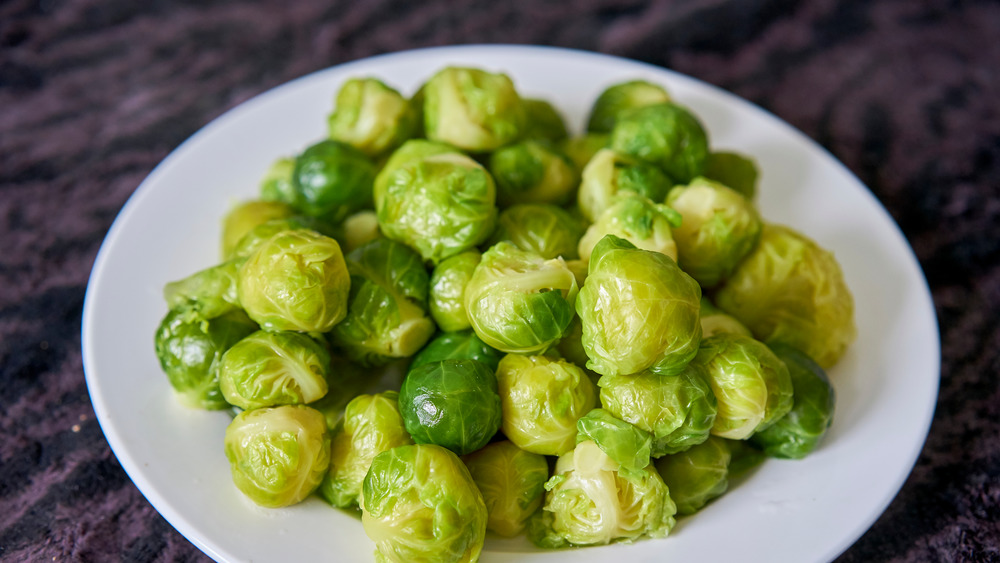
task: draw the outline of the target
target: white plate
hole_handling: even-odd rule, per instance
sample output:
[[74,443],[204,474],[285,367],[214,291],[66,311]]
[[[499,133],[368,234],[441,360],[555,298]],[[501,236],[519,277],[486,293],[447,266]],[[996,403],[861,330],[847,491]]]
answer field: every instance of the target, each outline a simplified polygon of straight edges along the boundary
[[220,218],[234,201],[255,197],[260,178],[275,157],[294,154],[322,137],[334,94],[345,79],[360,75],[378,76],[408,95],[437,69],[453,63],[509,72],[522,94],[553,100],[574,128],[581,129],[591,102],[606,85],[637,77],[666,85],[676,100],[692,108],[706,124],[714,148],[731,148],[755,156],[762,170],[759,202],[764,218],[796,227],[836,254],[856,300],[858,340],[830,374],[838,395],[836,418],[822,447],[803,461],[769,460],[747,480],[694,516],[681,520],[669,538],[574,551],[539,552],[524,540],[489,540],[481,561],[680,561],[823,561],[833,559],[863,534],[893,498],[908,475],[925,440],[936,399],[939,376],[939,341],[933,306],[921,270],[900,231],[873,195],[846,169],[810,139],[768,113],[724,91],[663,69],[609,56],[550,48],[501,46],[434,48],[376,57],[317,72],[256,97],[210,123],[166,158],[137,189],[114,223],[98,255],[88,287],[83,318],[84,364],[91,398],[104,433],[125,470],[144,495],[172,525],[208,555],[220,561],[373,561],[373,547],[357,519],[314,498],[292,508],[273,510],[257,508],[233,487],[222,446],[227,414],[186,409],[175,399],[153,351],[153,334],[166,309],[160,293],[164,283],[213,264],[218,260]]

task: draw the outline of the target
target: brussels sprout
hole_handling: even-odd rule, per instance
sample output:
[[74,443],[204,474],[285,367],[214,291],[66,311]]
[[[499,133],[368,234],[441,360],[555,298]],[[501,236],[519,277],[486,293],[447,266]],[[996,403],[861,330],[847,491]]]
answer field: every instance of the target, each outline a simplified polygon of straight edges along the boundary
[[588,133],[583,135],[569,138],[559,143],[558,148],[573,161],[578,170],[583,170],[596,153],[602,149],[607,148],[610,140],[610,136],[606,134]]
[[676,104],[667,102],[640,107],[624,112],[618,116],[611,134],[610,146],[617,152],[632,156],[660,167],[665,173],[678,182],[686,183],[703,173],[709,150],[709,143],[707,133],[697,118],[688,110]]
[[330,367],[327,378],[328,388],[327,394],[319,400],[307,404],[324,415],[328,429],[332,431],[338,429],[343,418],[346,408],[350,401],[359,395],[366,392],[373,393],[380,385],[381,373],[372,373],[371,369],[360,366],[342,357],[331,354]]
[[544,485],[549,477],[549,468],[545,457],[522,450],[507,440],[490,444],[479,450],[462,458],[484,499],[488,514],[487,529],[500,535],[510,537],[522,533],[525,529],[527,520],[541,505],[544,495]]
[[430,279],[429,302],[431,316],[439,327],[445,331],[458,331],[470,328],[470,324],[464,302],[465,289],[476,267],[481,262],[481,253],[476,250],[470,250],[443,260],[434,269]]
[[674,183],[655,166],[637,160],[609,149],[602,149],[596,153],[583,170],[578,195],[579,210],[589,222],[597,221],[604,211],[611,206],[616,195],[627,190],[643,196],[654,202],[662,202]]
[[661,458],[654,464],[670,491],[671,497],[676,504],[678,513],[684,515],[693,514],[711,500],[721,495],[727,490],[729,482],[729,468],[731,453],[727,441],[711,435],[708,440],[683,452]]
[[497,378],[485,365],[477,361],[461,359],[450,359],[424,365],[407,373],[400,391],[400,408],[407,430],[418,444],[433,443],[449,449],[460,455],[472,452],[484,446],[501,426],[501,401],[497,391]]
[[685,271],[705,287],[712,287],[728,277],[738,264],[753,248],[759,238],[762,222],[758,212],[750,201],[738,193],[722,185],[703,178],[697,178],[688,185],[672,188],[665,202],[683,215],[682,223],[674,231],[678,252],[678,263]]
[[583,223],[564,209],[550,204],[519,204],[507,208],[499,214],[497,229],[491,238],[492,243],[507,241],[523,250],[533,252],[546,259],[552,259],[560,256],[568,260],[578,258],[577,245],[584,231]]
[[602,377],[598,382],[601,404],[612,415],[653,434],[652,456],[657,457],[682,451],[707,439],[712,429],[717,412],[717,403],[713,392],[707,382],[703,368],[691,362],[680,374],[666,376],[647,372],[631,375],[611,375]]
[[732,440],[724,439],[731,453],[731,460],[729,464],[728,472],[730,482],[740,479],[767,459],[766,454],[755,448],[748,440]]
[[695,361],[705,367],[708,382],[714,393],[719,407],[712,429],[713,435],[736,440],[744,439],[774,423],[792,408],[793,389],[788,369],[782,361],[762,343],[752,338],[730,334],[718,334],[702,341],[702,346]]
[[282,202],[289,205],[293,205],[296,197],[292,179],[294,174],[295,164],[295,158],[283,157],[274,161],[266,173],[260,184],[260,200]]
[[631,243],[613,235],[606,235],[595,247],[591,257],[588,277],[577,298],[576,309],[582,321],[582,344],[590,360],[586,366],[602,375],[632,374],[646,370],[665,375],[680,373],[697,352],[701,336],[699,313],[701,291],[697,283],[680,269],[673,260],[661,253],[636,249]]
[[596,406],[596,388],[581,368],[571,363],[542,356],[524,356],[516,354],[509,354],[500,361],[496,374],[503,412],[502,428],[505,436],[521,449],[543,455],[560,455],[573,449],[577,432],[577,421]]
[[302,501],[318,487],[329,466],[330,458],[330,441],[323,415],[311,408],[301,405],[286,405],[277,407],[242,411],[228,426],[225,433],[225,453],[230,465],[233,480],[238,489],[258,505],[274,508],[288,506]]
[[362,210],[346,218],[341,226],[342,228],[342,233],[339,238],[342,243],[344,251],[348,253],[382,236],[378,225],[377,214],[372,210]]
[[325,140],[311,146],[297,157],[292,179],[295,196],[292,206],[304,214],[337,224],[353,213],[372,205],[372,190],[375,173],[374,165],[364,154],[350,145],[332,140]]
[[279,233],[266,241],[252,254],[240,268],[237,283],[239,301],[249,316],[265,329],[273,331],[292,330],[307,332],[327,332],[346,315],[348,294],[350,289],[350,277],[338,243],[333,239],[308,230],[293,230]]
[[583,441],[572,451],[560,456],[555,468],[555,474],[545,485],[547,492],[543,508],[529,522],[528,536],[537,546],[551,548],[572,545],[600,545],[615,542],[628,542],[643,537],[664,538],[675,524],[676,507],[663,480],[651,465],[640,471],[620,471],[620,465],[613,460],[592,441]]
[[[305,216],[293,216],[287,218],[273,219],[254,227],[241,238],[231,253],[234,258],[245,258],[249,256],[267,240],[278,233],[290,230],[309,229],[329,236],[333,236],[334,229],[318,220]],[[235,294],[235,283],[233,290]]]
[[252,200],[241,203],[228,212],[223,221],[222,234],[222,256],[225,261],[234,257],[233,250],[242,237],[256,226],[274,219],[283,219],[294,215],[294,210],[286,204],[279,201],[262,201]]
[[258,328],[242,311],[234,311],[208,320],[191,311],[177,310],[167,313],[155,333],[155,351],[161,366],[169,381],[183,403],[192,407],[207,409],[223,409],[229,407],[219,387],[218,368],[221,357],[230,347]]
[[665,205],[655,204],[642,195],[625,192],[610,205],[587,230],[580,240],[578,249],[581,259],[588,262],[594,247],[605,235],[612,234],[629,241],[638,248],[662,253],[677,261],[677,246],[671,233],[672,228],[680,226],[681,215]]
[[376,78],[351,78],[342,85],[336,97],[334,110],[328,118],[329,135],[331,139],[349,144],[373,158],[392,150],[414,135],[417,124],[417,116],[408,100]]
[[366,534],[376,544],[376,560],[397,563],[471,563],[477,561],[484,544],[488,513],[482,496],[466,467],[456,455],[447,449],[429,443],[392,448],[375,456],[363,483],[362,522]]
[[465,304],[470,322],[477,335],[487,344],[503,352],[528,353],[542,352],[558,341],[565,333],[573,317],[573,305],[578,289],[575,278],[562,259],[546,260],[536,254],[521,250],[509,243],[501,242],[486,251],[466,287]]
[[496,182],[498,204],[503,207],[519,203],[542,203],[563,204],[569,201],[578,183],[578,173],[572,161],[566,156],[544,142],[528,140],[499,149],[490,155],[488,167]]
[[800,459],[812,452],[819,444],[832,422],[835,403],[835,393],[824,370],[803,353],[787,345],[776,344],[770,347],[775,355],[785,363],[790,374],[793,390],[793,405],[790,411],[773,425],[751,437],[751,442],[762,448],[767,455],[781,458]]
[[223,394],[229,403],[244,409],[313,402],[322,398],[328,392],[327,375],[330,369],[330,356],[324,346],[306,335],[292,332],[274,332],[258,331],[247,336],[235,344],[222,356],[219,368],[219,384]]
[[567,130],[563,118],[555,107],[547,101],[539,99],[523,99],[522,103],[526,116],[525,130],[522,135],[522,139],[536,139],[554,142],[561,141],[567,137]]
[[475,360],[485,365],[491,372],[495,372],[501,359],[505,354],[483,343],[471,329],[457,332],[443,332],[434,337],[413,359],[409,369],[414,370],[424,365],[450,359]]
[[734,317],[727,314],[712,304],[707,297],[703,296],[701,300],[700,317],[703,338],[722,333],[734,334],[743,336],[752,337],[752,332],[741,323]]
[[834,256],[806,237],[786,227],[765,224],[757,246],[735,270],[728,281],[720,287],[715,296],[716,304],[748,327],[756,338],[770,344],[786,344],[804,352],[823,368],[828,369],[836,363],[856,336],[853,299]]
[[722,184],[738,192],[749,200],[753,200],[756,193],[759,172],[756,162],[750,157],[732,152],[720,151],[710,153],[707,159],[704,174],[706,178]]
[[353,251],[347,258],[347,267],[350,274],[350,291],[347,316],[331,330],[331,341],[351,359],[368,366],[384,365],[393,359],[411,356],[423,346],[435,331],[435,327],[427,313],[427,298],[429,277],[419,256],[406,245],[381,237]]
[[450,67],[437,72],[423,87],[423,112],[426,137],[431,140],[445,142],[465,150],[476,152],[489,152],[519,139],[525,130],[526,116],[522,101],[509,77],[503,74],[493,74],[479,69]]
[[608,133],[612,131],[616,120],[619,115],[631,109],[659,103],[669,102],[671,98],[663,87],[643,80],[635,80],[613,85],[604,90],[595,101],[591,109],[587,128],[588,132]]
[[590,440],[597,444],[610,458],[620,465],[620,471],[641,471],[649,465],[653,438],[652,434],[614,416],[604,409],[599,408],[591,411],[577,421],[578,434],[576,438],[577,443]]
[[363,394],[355,398],[347,405],[342,427],[332,435],[330,467],[319,488],[320,494],[332,505],[342,508],[349,508],[359,505],[364,478],[374,457],[378,454],[394,447],[413,444],[412,439],[406,431],[398,407],[398,393],[393,390],[373,395]]
[[170,310],[186,310],[208,320],[240,309],[237,287],[238,275],[243,259],[234,259],[195,273],[181,280],[167,283],[164,288],[164,298]]

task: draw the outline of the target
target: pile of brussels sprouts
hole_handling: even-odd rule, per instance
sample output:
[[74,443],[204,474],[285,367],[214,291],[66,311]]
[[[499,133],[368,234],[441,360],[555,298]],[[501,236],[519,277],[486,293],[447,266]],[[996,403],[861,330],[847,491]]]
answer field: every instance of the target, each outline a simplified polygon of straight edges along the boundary
[[692,514],[725,491],[731,479],[764,457],[801,458],[815,449],[832,421],[835,394],[823,370],[835,364],[855,336],[852,299],[834,257],[798,231],[763,221],[754,204],[758,172],[753,159],[712,149],[700,120],[658,85],[638,80],[609,86],[594,102],[585,135],[570,137],[558,110],[544,100],[522,98],[507,75],[454,66],[437,72],[409,99],[375,78],[352,78],[338,91],[326,139],[274,164],[262,182],[260,198],[237,205],[224,219],[221,263],[165,286],[168,311],[155,336],[156,353],[178,397],[189,406],[236,411],[223,443],[236,487],[262,507],[287,507],[316,492],[333,506],[359,511],[379,561],[476,561],[488,530],[505,537],[525,533],[541,547],[587,546],[667,536],[678,515]]

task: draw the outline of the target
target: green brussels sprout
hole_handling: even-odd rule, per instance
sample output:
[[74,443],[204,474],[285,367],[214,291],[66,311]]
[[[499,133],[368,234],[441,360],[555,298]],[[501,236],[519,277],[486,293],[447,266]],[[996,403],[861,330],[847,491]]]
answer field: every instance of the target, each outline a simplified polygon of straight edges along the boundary
[[342,232],[339,238],[345,252],[349,253],[358,248],[381,237],[381,233],[378,225],[377,214],[372,210],[361,210],[351,215],[345,219],[341,226]]
[[302,501],[318,487],[329,466],[330,458],[330,441],[323,415],[311,408],[303,405],[287,405],[278,407],[247,410],[238,414],[225,430],[224,451],[230,465],[233,481],[239,490],[258,505],[273,508],[288,506]]
[[703,175],[708,179],[724,185],[738,192],[749,200],[753,200],[756,194],[759,172],[756,162],[750,157],[732,152],[720,151],[709,153]]
[[244,337],[257,330],[257,326],[241,311],[234,311],[208,320],[192,311],[174,310],[167,313],[155,333],[155,352],[162,368],[182,403],[192,407],[214,410],[229,407],[219,387],[218,368],[224,352]]
[[651,456],[657,457],[682,451],[707,439],[713,427],[718,408],[714,394],[707,382],[703,368],[691,362],[681,373],[674,375],[659,375],[649,372],[630,375],[610,375],[599,378],[600,401],[604,408],[612,415],[652,434],[653,438]]
[[222,233],[222,256],[225,261],[235,257],[233,251],[241,238],[255,227],[270,220],[288,218],[294,214],[294,210],[285,203],[278,201],[264,201],[252,200],[241,203],[229,211],[223,220]]
[[436,329],[427,312],[427,300],[429,277],[419,255],[407,246],[389,239],[379,238],[355,250],[347,256],[347,267],[350,274],[350,291],[347,316],[332,329],[330,340],[352,360],[368,366],[384,365],[393,359],[412,356],[426,343]]
[[654,202],[663,201],[674,182],[655,166],[609,149],[601,149],[591,159],[583,170],[578,195],[579,210],[588,221],[595,222],[612,204],[616,196],[621,192],[632,192],[641,195]]
[[250,409],[280,405],[309,403],[321,399],[328,391],[327,375],[330,369],[330,356],[324,346],[310,337],[301,333],[257,331],[247,336],[229,348],[222,357],[219,367],[219,385],[224,396],[229,403],[244,409]]
[[328,116],[329,137],[334,140],[349,144],[372,158],[393,150],[415,134],[417,123],[417,115],[407,100],[394,89],[375,78],[351,78],[342,85],[336,97],[334,111]]
[[571,363],[542,356],[524,356],[516,354],[509,354],[500,361],[496,374],[503,412],[502,431],[509,440],[523,450],[542,455],[562,455],[574,447],[578,420],[597,405],[595,386],[581,368]]
[[248,315],[264,329],[272,331],[290,330],[308,332],[326,332],[346,316],[350,284],[350,275],[337,241],[309,230],[292,230],[279,233],[266,241],[252,254],[240,268],[237,283],[238,298]]
[[677,261],[677,246],[672,235],[672,230],[680,225],[681,215],[665,205],[654,203],[643,196],[629,192],[625,192],[615,198],[614,202],[602,213],[579,240],[578,251],[581,259],[588,262],[594,247],[605,235],[612,234],[629,241],[638,248],[662,253]]
[[430,278],[429,301],[430,313],[435,322],[442,330],[450,332],[464,330],[471,327],[465,307],[465,289],[476,267],[481,261],[481,253],[476,250],[471,250],[452,256],[440,262],[434,269]]
[[601,133],[611,133],[619,115],[632,109],[660,103],[668,102],[672,99],[663,87],[643,80],[635,80],[613,85],[604,90],[595,101],[590,112],[587,128],[588,132]]
[[331,354],[330,367],[327,378],[328,388],[327,394],[319,400],[307,404],[324,415],[329,430],[333,431],[339,429],[342,420],[348,403],[359,395],[366,392],[371,393],[380,385],[381,374],[373,374],[371,369],[363,367],[335,354]]
[[431,443],[394,447],[375,456],[363,483],[362,522],[365,533],[376,545],[376,560],[397,563],[472,563],[478,560],[484,544],[488,514],[483,498],[465,465],[455,454]]
[[497,389],[497,379],[487,366],[475,360],[450,359],[424,365],[407,373],[400,390],[399,405],[407,430],[418,444],[436,444],[449,449],[461,456],[485,446],[501,426],[501,401]]
[[563,118],[555,107],[547,101],[539,99],[523,99],[522,103],[526,116],[526,122],[525,129],[522,135],[522,139],[534,139],[557,142],[567,138],[567,130]]
[[584,441],[558,459],[554,474],[545,485],[547,492],[542,510],[533,516],[528,525],[528,536],[537,546],[549,548],[608,544],[614,542],[629,542],[644,537],[661,538],[666,536],[675,524],[676,507],[664,482],[651,464],[640,471],[620,471],[620,464],[614,461],[592,441]]
[[183,279],[165,284],[164,298],[170,310],[187,310],[204,319],[211,319],[240,309],[237,286],[239,272],[243,259],[234,259],[197,272]]
[[701,335],[699,316],[701,290],[697,283],[680,269],[672,259],[661,253],[636,249],[629,241],[608,234],[595,247],[592,253],[587,279],[576,300],[576,310],[582,321],[582,344],[590,360],[586,367],[602,375],[632,374],[647,370],[658,374],[669,375],[681,372],[697,353]]
[[443,332],[434,337],[422,350],[415,355],[408,370],[414,370],[424,365],[450,359],[474,360],[483,364],[492,372],[496,371],[499,363],[504,354],[482,342],[471,329],[455,332]]
[[531,252],[521,250],[508,242],[500,242],[485,252],[480,263],[475,269],[465,291],[465,306],[472,327],[483,342],[501,351],[527,354],[545,351],[564,335],[574,315],[573,305],[578,289],[575,277],[560,258],[547,260]]
[[294,205],[296,197],[292,179],[294,174],[295,166],[295,158],[283,157],[274,161],[266,173],[260,184],[260,194],[261,200],[268,201],[282,202],[288,205]]
[[656,165],[675,181],[686,183],[703,173],[709,150],[708,134],[695,115],[686,109],[676,104],[668,102],[640,107],[619,114],[611,134],[610,147],[616,151]]
[[732,456],[727,440],[711,435],[706,441],[683,452],[663,457],[655,462],[655,467],[668,487],[672,498],[676,504],[678,513],[684,515],[693,514],[711,500],[721,495],[727,490],[729,483],[729,466]]
[[549,477],[549,468],[545,457],[522,450],[507,440],[489,444],[483,448],[462,458],[484,499],[488,514],[487,529],[506,537],[516,536],[524,531],[529,517],[541,506],[544,496],[544,485]]
[[753,338],[723,333],[704,339],[695,362],[705,367],[708,382],[717,399],[718,411],[712,429],[713,435],[736,440],[745,439],[773,424],[791,410],[793,399],[793,389],[787,366],[765,345]]
[[731,460],[729,464],[729,478],[731,482],[741,478],[759,465],[768,458],[764,453],[755,447],[747,440],[734,440],[724,439],[731,453]]
[[330,140],[324,140],[307,148],[296,159],[292,180],[295,196],[292,205],[303,214],[337,224],[353,213],[371,205],[375,167],[365,154],[348,144]]
[[674,231],[674,238],[677,244],[679,266],[705,287],[713,287],[728,276],[753,248],[759,238],[762,225],[760,215],[750,201],[735,191],[715,182],[698,177],[688,185],[672,188],[665,202],[683,216],[682,222]]
[[[233,249],[231,254],[235,258],[245,258],[249,256],[267,240],[276,234],[289,230],[308,229],[333,237],[334,229],[318,220],[302,215],[285,218],[273,219],[256,226],[245,234]],[[233,289],[235,294],[235,283]]]
[[527,140],[500,149],[492,153],[489,158],[488,169],[496,181],[498,206],[505,207],[518,203],[541,203],[564,204],[570,200],[578,183],[577,169],[569,158],[543,141]]
[[588,133],[583,135],[568,138],[558,144],[558,148],[573,161],[578,170],[583,170],[596,153],[602,149],[607,148],[610,141],[610,135],[606,134]]
[[768,344],[786,344],[804,352],[823,368],[828,369],[836,363],[856,336],[853,299],[835,257],[811,240],[787,227],[765,224],[758,245],[744,260],[715,294],[715,302],[721,309],[735,317],[752,331],[756,338]]
[[516,204],[499,213],[497,228],[490,240],[494,244],[501,241],[508,241],[523,250],[533,252],[546,259],[552,259],[560,256],[567,260],[578,258],[577,245],[585,230],[582,222],[565,210],[554,204]]
[[423,110],[425,135],[429,140],[449,143],[461,149],[476,152],[489,152],[514,141],[522,136],[526,125],[526,115],[522,101],[509,77],[503,74],[494,74],[479,69],[450,67],[437,72],[422,88],[424,101]]
[[770,347],[775,355],[785,363],[790,374],[793,390],[793,405],[790,411],[771,426],[751,436],[751,442],[764,450],[767,455],[780,458],[797,459],[803,458],[815,449],[826,433],[832,421],[835,404],[835,393],[824,370],[803,353],[786,345],[776,344]]
[[747,328],[734,317],[725,313],[724,311],[713,305],[707,297],[703,296],[701,300],[700,315],[700,321],[702,328],[702,334],[703,338],[707,338],[716,334],[725,333],[734,334],[743,336],[752,337],[751,331]]
[[577,444],[589,440],[593,441],[613,460],[620,465],[619,471],[640,471],[646,468],[650,462],[653,437],[650,433],[615,417],[606,410],[600,408],[594,409],[578,420],[577,425],[578,433],[576,439]]
[[398,393],[392,390],[373,395],[365,394],[357,396],[347,405],[341,428],[334,432],[331,439],[331,459],[329,469],[319,488],[319,492],[330,504],[342,508],[349,508],[359,505],[363,482],[373,459],[377,454],[395,447],[414,443],[406,431],[398,407]]

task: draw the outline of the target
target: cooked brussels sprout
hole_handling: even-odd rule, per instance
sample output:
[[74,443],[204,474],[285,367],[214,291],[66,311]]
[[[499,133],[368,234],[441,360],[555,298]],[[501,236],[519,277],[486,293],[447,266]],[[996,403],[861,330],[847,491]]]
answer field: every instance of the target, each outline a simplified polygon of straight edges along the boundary
[[545,457],[522,450],[507,440],[489,444],[483,448],[462,458],[484,499],[488,514],[487,529],[500,535],[510,537],[522,533],[525,529],[528,518],[541,506],[544,495],[544,485],[549,477],[549,468]]
[[219,368],[219,383],[223,394],[229,403],[244,409],[250,409],[280,405],[309,403],[321,399],[328,391],[327,377],[330,369],[330,356],[324,346],[310,337],[301,333],[256,331],[235,344],[222,356]]
[[183,403],[192,407],[207,409],[223,409],[229,407],[219,387],[218,368],[223,354],[233,345],[258,328],[242,311],[234,311],[208,320],[192,311],[176,310],[167,313],[155,333],[155,351],[161,366],[169,381]]
[[581,259],[588,262],[594,247],[605,235],[612,234],[629,241],[638,248],[662,253],[677,261],[677,246],[671,233],[673,228],[680,226],[681,215],[665,205],[655,204],[643,196],[628,192],[616,197],[614,201],[587,230],[580,240],[578,249]]
[[283,157],[274,161],[266,173],[260,184],[260,195],[262,200],[281,202],[293,206],[296,197],[292,179],[294,174],[295,164],[295,158]]
[[600,545],[615,542],[628,542],[643,537],[664,538],[674,525],[676,508],[662,479],[651,464],[641,471],[620,471],[620,465],[603,452],[593,441],[583,441],[574,450],[561,456],[555,465],[555,474],[546,484],[547,493],[543,507],[529,522],[529,538],[540,547],[554,548],[572,545]]
[[471,327],[465,307],[465,289],[476,267],[481,260],[481,253],[476,250],[469,250],[441,261],[434,269],[430,279],[429,302],[431,316],[439,327],[445,331],[458,331],[467,329]]
[[418,444],[436,444],[449,449],[460,455],[472,452],[484,446],[501,426],[501,401],[497,389],[497,379],[487,366],[475,360],[449,359],[424,365],[407,373],[400,390],[399,405],[407,430]]
[[267,240],[252,254],[240,268],[237,283],[239,301],[249,316],[266,330],[274,331],[289,330],[308,332],[327,332],[346,315],[348,294],[350,289],[350,277],[338,243],[333,239],[308,230],[283,231]]
[[287,405],[278,407],[247,410],[238,414],[225,430],[225,454],[230,464],[233,480],[238,489],[258,505],[274,508],[288,506],[302,501],[318,487],[329,466],[330,456],[330,441],[323,415],[309,407],[301,405]]
[[336,97],[334,110],[328,118],[330,139],[350,144],[370,157],[374,158],[392,150],[414,135],[417,127],[417,115],[407,100],[394,89],[375,78],[351,78],[342,85]]
[[793,389],[787,367],[766,345],[752,338],[724,333],[704,339],[695,362],[705,367],[708,382],[714,393],[719,407],[712,429],[712,435],[738,440],[747,438],[773,424],[792,408]]
[[573,305],[578,289],[575,277],[562,259],[546,260],[534,253],[521,250],[508,242],[501,242],[486,251],[466,287],[465,304],[470,322],[477,335],[487,344],[503,352],[530,353],[542,352],[557,342],[565,333],[573,317]]
[[579,210],[588,221],[595,222],[611,206],[616,196],[621,192],[632,192],[644,196],[653,202],[662,202],[673,185],[672,181],[654,165],[648,164],[609,149],[601,149],[591,159],[583,170],[578,195]]
[[588,133],[583,135],[568,138],[558,144],[558,148],[573,161],[577,169],[582,171],[597,152],[608,147],[610,140],[609,134]]
[[240,239],[255,227],[270,220],[288,218],[294,214],[294,210],[285,203],[278,201],[266,201],[251,200],[242,203],[234,207],[225,217],[223,221],[222,246],[222,256],[225,261],[235,257],[233,252]]
[[525,130],[526,115],[522,101],[509,77],[503,74],[493,74],[480,69],[449,67],[438,72],[423,87],[423,110],[425,134],[428,139],[448,143],[461,149],[476,152],[488,152],[510,143],[521,137]]
[[614,416],[606,410],[599,408],[591,411],[577,421],[578,433],[576,439],[577,444],[589,440],[597,444],[610,458],[620,465],[619,471],[641,471],[649,465],[653,438],[652,434]]
[[555,107],[547,101],[539,99],[523,99],[522,102],[526,116],[525,130],[522,135],[522,139],[536,139],[557,142],[567,138],[567,130],[563,118]]
[[500,362],[496,372],[503,413],[502,431],[509,440],[522,449],[542,455],[560,455],[574,448],[578,420],[597,405],[595,386],[580,367],[566,361],[542,356],[524,356],[517,354],[508,354]]
[[753,333],[734,317],[727,314],[712,304],[706,296],[701,298],[700,319],[703,339],[721,333],[727,333],[751,337]]
[[427,312],[427,300],[429,277],[418,254],[405,245],[386,238],[379,238],[355,250],[347,256],[347,267],[350,274],[350,291],[347,316],[332,329],[331,341],[351,359],[367,366],[384,365],[393,359],[413,356],[427,341],[436,329]]
[[164,298],[170,310],[187,310],[205,319],[211,319],[241,309],[237,289],[237,280],[243,259],[234,259],[197,272],[181,280],[167,283],[164,288]]
[[856,336],[853,298],[845,282],[840,268],[833,255],[808,238],[787,227],[765,224],[757,246],[744,260],[716,293],[715,302],[722,309],[735,317],[750,329],[756,338],[770,344],[786,344],[804,352],[823,368],[828,369],[836,363]]
[[822,439],[832,422],[835,403],[835,393],[824,370],[803,353],[787,345],[775,344],[770,347],[775,355],[785,363],[790,374],[793,390],[793,405],[790,411],[771,426],[751,437],[752,442],[763,449],[766,454],[773,457],[796,459],[803,458],[814,450]]
[[518,203],[542,203],[563,204],[569,201],[578,183],[578,173],[572,161],[545,141],[526,140],[500,149],[490,155],[488,169],[496,181],[498,206],[505,207]]
[[373,395],[363,394],[353,399],[347,406],[341,428],[332,434],[330,467],[319,488],[320,494],[332,505],[342,508],[349,508],[359,505],[363,481],[373,459],[377,454],[398,446],[413,444],[411,437],[406,431],[398,407],[398,393],[393,390]]
[[617,152],[635,157],[660,167],[666,174],[676,181],[686,183],[703,174],[709,150],[708,134],[697,118],[688,110],[676,104],[668,102],[640,107],[619,114],[611,134],[610,146]]
[[551,204],[535,204],[512,205],[499,214],[497,228],[490,240],[494,243],[507,240],[522,250],[533,252],[546,259],[552,259],[560,256],[567,260],[578,258],[577,245],[584,232],[584,223],[563,209]]
[[701,291],[697,283],[680,269],[672,259],[661,253],[636,249],[629,241],[608,234],[595,247],[592,253],[587,281],[577,297],[576,310],[582,321],[582,344],[590,360],[587,367],[602,375],[630,374],[648,370],[658,374],[670,375],[681,372],[697,352],[701,336],[699,313]]
[[339,238],[342,243],[344,252],[348,253],[382,236],[378,225],[377,214],[372,210],[361,210],[346,218],[341,226],[342,233]]
[[729,467],[731,455],[727,440],[711,435],[706,441],[682,452],[664,457],[655,462],[655,466],[669,489],[671,497],[676,504],[678,513],[684,515],[693,514],[711,500],[721,495],[727,490],[729,482]]
[[496,371],[499,363],[504,354],[482,342],[471,329],[457,332],[443,332],[434,337],[413,359],[409,368],[412,371],[424,365],[448,359],[456,359],[475,360],[485,365],[492,372]]
[[705,287],[713,287],[728,277],[738,264],[754,247],[760,234],[762,222],[758,212],[750,201],[735,191],[715,182],[702,178],[697,178],[688,185],[673,188],[668,195],[666,203],[682,214],[683,220],[673,233],[677,245],[679,266]]
[[[286,218],[270,220],[255,227],[246,233],[239,241],[233,249],[231,253],[234,258],[245,258],[249,256],[266,241],[277,233],[290,230],[305,229],[313,230],[327,236],[333,236],[334,229],[320,221],[306,216],[299,215]],[[235,283],[232,289],[235,293]]]
[[631,109],[664,102],[669,102],[671,98],[663,87],[643,80],[634,80],[613,85],[604,90],[595,101],[590,112],[587,128],[588,132],[611,133],[618,115]]
[[456,455],[447,449],[429,443],[396,447],[375,456],[363,483],[362,522],[366,534],[376,544],[376,560],[397,563],[471,563],[477,561],[484,544],[488,513],[482,496],[466,467]]
[[330,140],[325,140],[309,147],[297,157],[292,178],[295,198],[291,205],[308,216],[319,218],[337,225],[351,214],[372,205],[372,193],[375,170],[373,163],[360,151],[348,144]]
[[722,184],[738,192],[749,200],[753,200],[756,194],[759,172],[756,162],[750,157],[733,152],[723,151],[711,152],[707,159],[704,174],[706,178]]

